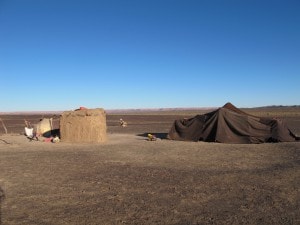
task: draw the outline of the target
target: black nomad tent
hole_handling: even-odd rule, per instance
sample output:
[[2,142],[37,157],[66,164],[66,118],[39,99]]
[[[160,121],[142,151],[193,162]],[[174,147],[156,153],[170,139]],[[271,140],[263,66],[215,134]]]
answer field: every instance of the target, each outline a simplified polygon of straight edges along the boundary
[[168,134],[168,138],[173,140],[190,141],[200,141],[226,143],[238,143],[242,144],[253,143],[276,142],[292,142],[298,140],[295,134],[293,134],[282,120],[273,118],[258,117],[248,114],[237,108],[230,103],[226,103],[223,107],[209,113],[201,115],[196,115],[195,117],[187,119],[175,120]]

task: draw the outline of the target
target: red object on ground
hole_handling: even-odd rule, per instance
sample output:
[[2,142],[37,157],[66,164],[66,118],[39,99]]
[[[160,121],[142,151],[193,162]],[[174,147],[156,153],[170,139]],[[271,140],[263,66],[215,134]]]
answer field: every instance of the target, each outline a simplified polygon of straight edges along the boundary
[[45,137],[44,142],[52,142],[52,137],[48,138],[46,138]]

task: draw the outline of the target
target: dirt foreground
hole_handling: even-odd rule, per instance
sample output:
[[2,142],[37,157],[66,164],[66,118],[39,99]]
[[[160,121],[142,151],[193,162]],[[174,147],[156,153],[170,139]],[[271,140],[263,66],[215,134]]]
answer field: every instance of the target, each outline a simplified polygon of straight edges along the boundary
[[[0,224],[51,224],[55,225],[66,224],[133,224],[139,225],[150,224],[194,225],[199,224],[300,224],[300,142],[289,143],[238,145],[197,142],[182,142],[163,139],[155,141],[147,141],[145,136],[138,130],[126,132],[115,126],[111,119],[107,143],[99,144],[47,143],[27,140],[25,136],[18,134],[0,134]],[[162,122],[162,134],[169,124]],[[156,125],[148,129],[158,131]]]

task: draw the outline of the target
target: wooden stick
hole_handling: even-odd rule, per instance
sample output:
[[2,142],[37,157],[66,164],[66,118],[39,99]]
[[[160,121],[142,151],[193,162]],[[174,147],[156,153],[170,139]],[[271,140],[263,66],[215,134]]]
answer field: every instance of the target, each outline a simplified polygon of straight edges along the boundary
[[[0,140],[2,141],[6,144],[10,144],[12,143],[5,141],[7,140],[1,139]],[[0,224],[1,224],[1,223],[0,222]]]
[[7,129],[2,119],[0,117],[0,121],[2,122],[2,125],[4,129],[6,134],[8,133],[7,130]]
[[25,119],[24,118],[25,125],[26,127],[31,128],[32,128],[32,126],[30,122]]

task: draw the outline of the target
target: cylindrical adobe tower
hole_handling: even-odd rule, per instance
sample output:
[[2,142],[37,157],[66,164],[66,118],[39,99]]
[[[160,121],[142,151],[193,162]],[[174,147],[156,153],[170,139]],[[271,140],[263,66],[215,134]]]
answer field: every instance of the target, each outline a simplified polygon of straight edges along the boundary
[[106,112],[100,108],[95,109],[83,109],[72,111],[66,111],[62,113],[60,120],[60,133],[61,141],[66,142],[70,142],[77,143],[81,142],[90,143],[98,143],[107,141],[107,135],[106,130],[107,132],[106,119]]

